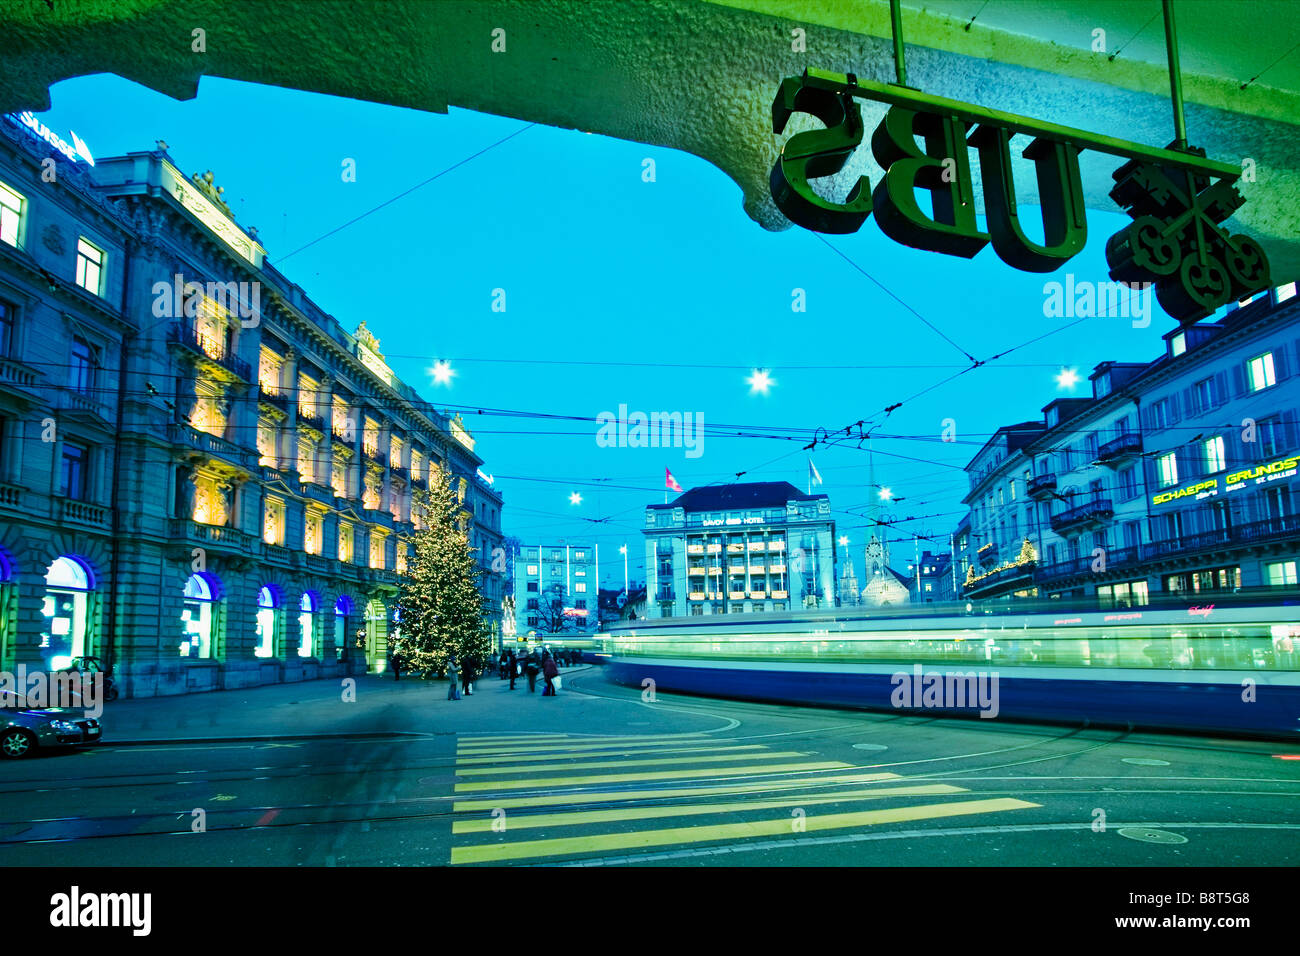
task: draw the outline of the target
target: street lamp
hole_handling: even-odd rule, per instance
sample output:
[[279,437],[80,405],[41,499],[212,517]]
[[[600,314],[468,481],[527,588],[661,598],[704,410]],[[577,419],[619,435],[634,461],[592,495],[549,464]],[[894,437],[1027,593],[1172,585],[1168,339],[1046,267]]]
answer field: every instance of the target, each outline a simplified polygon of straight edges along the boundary
[[627,593],[628,589],[628,552],[626,544],[619,547],[619,552],[623,555],[624,559],[625,572],[624,577],[624,593]]

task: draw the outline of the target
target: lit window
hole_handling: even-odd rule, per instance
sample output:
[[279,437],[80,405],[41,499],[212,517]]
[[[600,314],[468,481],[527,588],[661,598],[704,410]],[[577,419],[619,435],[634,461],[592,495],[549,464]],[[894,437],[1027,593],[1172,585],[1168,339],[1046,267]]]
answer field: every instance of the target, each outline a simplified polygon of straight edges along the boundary
[[283,545],[284,540],[285,514],[285,502],[280,499],[268,497],[264,502],[264,517],[263,538],[266,543],[274,545]]
[[1206,474],[1212,474],[1225,469],[1226,465],[1224,440],[1222,436],[1217,436],[1204,442]]
[[97,296],[102,295],[102,277],[104,262],[104,252],[93,245],[83,238],[79,238],[77,249],[76,284]]
[[298,653],[300,657],[311,657],[313,652],[313,627],[315,606],[311,593],[304,593],[301,598],[299,619],[300,633],[300,645]]
[[0,183],[0,241],[17,248],[19,240],[19,228],[25,201],[22,196]]
[[212,606],[214,599],[211,588],[203,576],[194,573],[188,580],[184,590],[184,601],[181,615],[183,640],[179,647],[179,657],[206,659],[211,657],[211,643],[213,616]]
[[587,589],[587,586],[586,582],[575,582],[574,587],[574,591],[578,593],[585,593]]
[[1177,484],[1178,476],[1176,454],[1171,452],[1158,458],[1157,463],[1158,479],[1162,487]]
[[257,643],[255,650],[255,657],[268,658],[272,656],[273,650],[275,615],[275,602],[273,594],[268,587],[262,587],[259,592],[258,599],[258,609],[256,617],[256,627]]
[[1266,577],[1268,586],[1297,586],[1297,561],[1292,561],[1271,563],[1266,566]]
[[344,522],[340,522],[339,527],[338,550],[338,556],[339,560],[350,563],[353,558],[353,532],[351,524]]
[[1180,356],[1186,352],[1186,336],[1184,332],[1180,332],[1170,340],[1170,347],[1172,357]]
[[1269,352],[1250,360],[1247,364],[1247,369],[1250,391],[1255,392],[1273,386],[1276,382],[1274,370],[1273,355]]
[[276,452],[276,427],[269,421],[264,419],[258,421],[257,430],[257,446],[259,454],[259,464],[267,467],[278,468],[278,458]]
[[538,575],[538,565],[528,565],[527,568],[527,574],[532,575]]
[[322,516],[318,513],[309,511],[306,516],[304,540],[304,550],[310,554],[320,554],[322,538]]
[[1280,303],[1289,299],[1296,295],[1297,287],[1297,283],[1293,281],[1285,285],[1278,287],[1276,291],[1276,301]]

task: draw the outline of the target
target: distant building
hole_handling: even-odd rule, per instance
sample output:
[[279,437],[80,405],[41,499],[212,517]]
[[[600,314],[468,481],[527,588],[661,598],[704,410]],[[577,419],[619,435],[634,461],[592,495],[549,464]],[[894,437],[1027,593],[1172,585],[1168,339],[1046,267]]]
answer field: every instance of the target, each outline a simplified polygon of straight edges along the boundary
[[1230,309],[1221,319],[1176,329],[1165,335],[1166,353],[1146,364],[1103,362],[1091,373],[1092,397],[1054,401],[1045,407],[1043,420],[1001,429],[968,465],[971,538],[975,538],[977,560],[967,568],[961,591],[965,597],[1095,597],[1117,605],[1144,604],[1153,592],[1199,596],[1251,588],[1295,590],[1300,559],[1300,516],[1297,512],[1300,464],[1300,302],[1293,283]]
[[616,622],[643,619],[646,615],[646,592],[645,587],[632,582],[627,590],[602,588],[599,593],[601,629]]
[[746,613],[835,606],[835,528],[826,494],[803,494],[789,482],[755,482],[693,488],[667,504],[653,504],[646,508],[646,564],[650,597],[647,608],[650,617]]
[[514,584],[515,635],[517,640],[566,633],[594,631],[598,618],[598,556],[596,545],[550,544],[521,544],[515,557]]
[[913,603],[939,603],[957,599],[951,570],[952,558],[950,553],[925,550],[921,553],[919,563],[909,562],[908,571],[911,578],[909,589]]

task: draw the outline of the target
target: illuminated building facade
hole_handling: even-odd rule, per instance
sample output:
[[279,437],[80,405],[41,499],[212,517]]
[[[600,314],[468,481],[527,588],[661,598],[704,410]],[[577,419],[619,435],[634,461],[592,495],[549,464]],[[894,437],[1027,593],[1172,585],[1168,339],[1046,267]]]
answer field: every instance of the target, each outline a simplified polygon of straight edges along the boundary
[[1092,398],[1056,400],[1044,408],[1044,420],[1002,428],[968,466],[970,556],[961,593],[968,598],[1093,596],[1118,605],[1144,604],[1156,593],[1201,597],[1247,589],[1295,588],[1300,546],[1300,480],[1300,302],[1291,283],[1227,310],[1218,320],[1180,328],[1165,335],[1166,354],[1146,364],[1101,363],[1091,375]]
[[515,635],[518,640],[532,638],[546,640],[549,636],[597,630],[599,620],[598,550],[595,544],[521,544],[514,559],[514,595]]
[[651,617],[747,613],[835,606],[837,589],[834,523],[826,494],[802,494],[789,482],[756,482],[692,488],[667,504],[648,505],[646,512],[647,615]]
[[[185,178],[162,149],[99,160],[91,174],[6,120],[0,123],[0,626],[0,666],[58,667],[74,656],[95,655],[111,666],[126,696],[148,696],[292,681],[382,667],[394,629],[393,600],[410,555],[412,492],[442,473],[457,490],[483,570],[489,617],[499,633],[502,592],[491,558],[501,539],[501,497],[484,477],[468,431],[424,402],[392,373],[364,320],[350,333],[265,260],[255,233],[238,226],[210,176]],[[42,181],[42,161],[53,157],[58,179]]]

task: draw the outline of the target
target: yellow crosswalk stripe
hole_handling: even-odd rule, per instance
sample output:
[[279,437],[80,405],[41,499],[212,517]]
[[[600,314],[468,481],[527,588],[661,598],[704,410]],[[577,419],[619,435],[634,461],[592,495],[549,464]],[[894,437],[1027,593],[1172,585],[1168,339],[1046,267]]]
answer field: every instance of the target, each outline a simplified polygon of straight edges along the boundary
[[540,789],[608,783],[630,782],[636,780],[647,780],[717,776],[749,776],[828,769],[861,769],[840,761],[816,761],[756,767],[737,767],[645,772],[626,774],[605,774],[504,781],[456,783],[454,793],[517,789]]
[[[506,831],[543,827],[566,826],[683,816],[715,814],[768,809],[817,805],[855,800],[908,796],[936,795],[970,792],[965,788],[944,784],[925,785],[840,791],[826,795],[807,795],[789,796],[769,801],[636,807],[560,813],[517,815],[507,819]],[[498,817],[453,821],[453,833],[491,832],[498,823]]]
[[580,771],[593,768],[650,766],[670,764],[675,766],[733,761],[784,759],[810,756],[806,752],[788,751],[776,752],[764,751],[759,753],[739,754],[727,754],[687,757],[673,756],[626,760],[622,759],[607,760],[588,757],[582,763],[540,763],[480,768],[456,769],[456,776],[484,776],[539,772]]
[[[530,756],[534,755],[549,756],[579,755],[589,752],[630,752],[638,750],[680,749],[689,747],[697,749],[720,749],[728,745],[727,741],[715,742],[704,738],[694,740],[627,743],[622,742],[606,743],[517,746],[462,749],[457,751],[457,757],[489,757]],[[762,744],[741,745],[732,743],[731,746],[741,746],[758,747]]]
[[[639,849],[663,846],[739,840],[791,834],[791,818],[781,817],[773,820],[731,823],[708,826],[614,833],[459,847],[452,847],[451,861],[453,865]],[[804,833],[955,816],[1033,808],[1041,805],[1010,798],[996,798],[805,817]]]
[[722,795],[770,791],[792,790],[900,779],[896,773],[882,772],[869,774],[827,775],[751,783],[733,783],[725,786],[568,793],[543,796],[458,800],[453,803],[453,812],[469,812],[478,810],[509,809],[589,803]]
[[467,757],[457,755],[456,766],[492,764],[507,760],[535,757],[540,760],[569,758],[582,759],[620,755],[641,756],[652,754],[670,754],[708,752],[766,750],[766,746],[755,744],[749,745],[706,745],[687,747],[664,747],[659,745],[632,748],[621,746],[585,753],[571,753],[567,749],[562,752],[514,751],[488,756],[479,756]]

